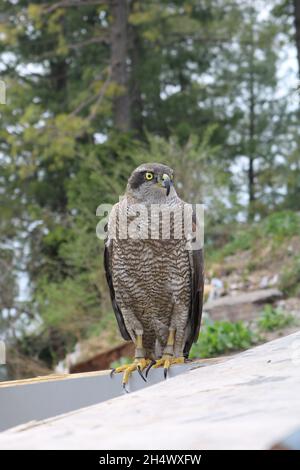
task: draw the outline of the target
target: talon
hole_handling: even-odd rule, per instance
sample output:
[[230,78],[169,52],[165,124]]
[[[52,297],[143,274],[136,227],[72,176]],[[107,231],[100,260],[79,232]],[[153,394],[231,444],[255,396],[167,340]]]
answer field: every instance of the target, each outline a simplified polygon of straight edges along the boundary
[[161,358],[156,361],[152,361],[148,367],[146,371],[146,378],[151,367],[156,368],[163,367],[164,369],[164,376],[165,380],[167,378],[170,367],[175,364],[182,364],[185,362],[184,357],[175,357],[177,358],[171,357],[168,353]]
[[167,379],[168,371],[171,364],[172,359],[167,358],[164,363],[164,378]]
[[147,379],[148,375],[148,374],[150,370],[156,363],[156,361],[154,360],[152,360],[146,370],[145,375]]
[[132,364],[129,364],[123,365],[111,370],[110,375],[112,378],[115,372],[116,373],[124,373],[122,384],[124,391],[129,392],[126,387],[131,376],[134,371],[137,371],[144,382],[148,382],[147,381],[142,372],[148,365],[150,363],[150,359],[141,358],[137,359],[137,357]]
[[138,365],[137,370],[141,378],[146,382],[147,382],[147,381],[143,374],[142,373],[141,367],[139,366]]

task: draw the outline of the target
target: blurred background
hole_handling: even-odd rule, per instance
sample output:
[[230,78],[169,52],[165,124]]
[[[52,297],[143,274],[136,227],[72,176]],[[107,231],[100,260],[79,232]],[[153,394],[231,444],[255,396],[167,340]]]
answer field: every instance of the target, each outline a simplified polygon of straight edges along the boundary
[[299,320],[300,242],[300,163],[299,154],[300,132],[300,0],[241,1],[209,0],[67,0],[49,1],[3,0],[0,16],[0,78],[6,83],[6,104],[0,105],[1,122],[0,135],[0,338],[6,342],[8,364],[0,366],[1,380],[47,374],[53,371],[79,371],[103,368],[130,355],[130,345],[123,343],[117,330],[104,277],[102,256],[103,242],[96,238],[96,207],[102,203],[114,203],[124,191],[129,173],[143,161],[157,161],[171,165],[175,170],[178,193],[187,201],[206,204],[206,301],[213,302],[216,297],[239,296],[258,291],[266,296],[258,306],[254,301],[232,310],[207,308],[200,340],[192,352],[192,357],[207,357],[242,349],[292,330]]

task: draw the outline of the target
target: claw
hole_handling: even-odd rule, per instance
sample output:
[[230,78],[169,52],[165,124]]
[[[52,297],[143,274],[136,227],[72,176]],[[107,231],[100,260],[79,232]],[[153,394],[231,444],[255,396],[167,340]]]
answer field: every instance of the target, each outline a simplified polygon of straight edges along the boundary
[[184,357],[173,358],[168,355],[164,355],[164,356],[156,361],[152,361],[146,370],[146,378],[148,375],[149,371],[152,367],[157,368],[162,366],[164,369],[164,378],[167,379],[168,373],[171,365],[176,364],[182,364],[185,362]]
[[147,381],[143,374],[142,373],[140,366],[139,367],[138,365],[137,370],[141,378],[146,382],[147,382]]
[[170,367],[171,363],[171,359],[169,358],[167,358],[164,363],[164,378],[167,379],[168,371]]
[[134,362],[131,364],[122,365],[116,368],[113,368],[110,373],[110,376],[113,377],[114,373],[124,373],[122,382],[123,390],[127,393],[129,393],[129,391],[126,387],[130,378],[131,375],[136,369],[143,381],[147,382],[146,378],[144,376],[143,371],[149,363],[150,359],[141,358],[139,359],[136,358]]
[[151,368],[155,365],[156,361],[154,360],[153,359],[147,368],[145,373],[146,379],[148,376],[148,374]]

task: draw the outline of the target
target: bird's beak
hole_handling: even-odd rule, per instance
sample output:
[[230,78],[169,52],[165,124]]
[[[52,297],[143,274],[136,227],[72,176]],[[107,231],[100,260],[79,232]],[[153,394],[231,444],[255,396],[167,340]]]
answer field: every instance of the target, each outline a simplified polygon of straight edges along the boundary
[[168,196],[170,192],[170,189],[172,182],[169,176],[170,175],[164,174],[162,176],[162,186],[166,188],[166,195]]

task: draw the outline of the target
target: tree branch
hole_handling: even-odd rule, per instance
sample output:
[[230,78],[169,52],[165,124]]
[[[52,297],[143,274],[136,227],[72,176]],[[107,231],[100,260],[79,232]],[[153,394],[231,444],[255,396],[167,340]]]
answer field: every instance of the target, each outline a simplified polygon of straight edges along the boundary
[[[110,68],[109,66],[108,69],[108,74],[106,79],[99,93],[95,95],[89,97],[78,105],[76,109],[75,109],[68,115],[73,116],[74,116],[80,113],[82,110],[96,99],[99,99],[99,95],[102,96],[103,90],[105,86],[104,93],[107,87],[106,84],[108,79],[110,80],[111,75]],[[89,86],[89,87],[94,83],[102,78],[102,76],[98,76]]]
[[96,36],[91,38],[84,41],[73,44],[69,44],[66,46],[70,49],[76,50],[91,44],[95,44],[100,43],[109,44],[109,40],[108,36],[103,35],[101,36]]
[[59,8],[80,7],[98,5],[107,5],[107,0],[62,0],[60,1],[55,3],[51,5],[44,9],[44,13],[47,14],[51,13],[57,9]]
[[101,89],[94,107],[91,111],[88,117],[88,121],[91,122],[95,117],[97,113],[97,110],[100,105],[102,101],[108,86],[111,80],[111,68],[109,68],[106,80],[103,85]]

